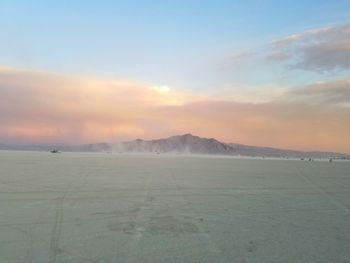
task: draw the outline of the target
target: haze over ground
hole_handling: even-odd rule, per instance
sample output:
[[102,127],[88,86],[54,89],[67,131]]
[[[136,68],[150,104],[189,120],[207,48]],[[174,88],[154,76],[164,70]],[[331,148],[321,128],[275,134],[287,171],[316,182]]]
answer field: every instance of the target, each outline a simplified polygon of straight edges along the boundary
[[350,132],[350,2],[340,1],[307,1],[307,3],[278,1],[174,1],[81,1],[68,2],[16,1],[2,1],[0,5],[0,30],[2,34],[0,48],[0,143],[82,143],[111,142],[139,138],[149,139],[165,137],[177,134],[191,133],[204,137],[213,137],[225,142],[236,142],[251,145],[310,150],[350,152],[348,136]]

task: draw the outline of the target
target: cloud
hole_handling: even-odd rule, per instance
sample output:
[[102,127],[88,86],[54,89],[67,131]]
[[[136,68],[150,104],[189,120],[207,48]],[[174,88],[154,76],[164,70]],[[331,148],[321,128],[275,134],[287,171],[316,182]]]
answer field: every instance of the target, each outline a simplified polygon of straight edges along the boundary
[[286,52],[280,51],[275,51],[271,52],[271,53],[267,55],[266,59],[269,61],[283,61],[288,59],[289,57],[289,56]]
[[350,80],[346,80],[342,80],[328,81],[323,81],[298,88],[292,90],[288,93],[296,99],[306,102],[316,104],[325,105],[345,106],[350,105]]
[[218,138],[224,141],[236,141],[250,144],[263,146],[265,145],[298,149],[329,150],[333,150],[349,152],[350,148],[350,144],[347,138],[350,131],[350,108],[346,109],[334,106],[320,105],[298,101],[288,100],[279,100],[266,103],[242,103],[219,100],[221,101],[210,100],[199,102],[191,103],[184,105],[180,108],[168,107],[168,111],[163,111],[172,119],[177,120],[177,128],[182,131],[188,130],[196,134],[204,136],[209,135]]
[[142,83],[71,77],[42,72],[22,71],[11,69],[0,69],[0,139],[7,141],[37,141],[48,142],[52,141],[61,142],[92,142],[102,140],[113,140],[115,136],[124,137],[132,137],[143,133],[144,128],[150,131],[151,127],[145,127],[148,118],[147,113],[152,108],[167,105],[180,105],[188,100],[190,95],[162,88],[157,89]]
[[[249,100],[247,96],[245,100],[235,100],[235,94],[226,94],[209,97],[188,92],[180,92],[173,88],[153,88],[160,86],[140,83],[75,77],[42,72],[22,71],[11,69],[0,69],[0,142],[21,143],[84,143],[130,139],[139,137],[148,139],[190,132],[205,137],[214,137],[227,142],[237,142],[256,145],[312,150],[328,150],[350,152],[350,144],[348,137],[350,130],[350,107],[346,106],[349,101],[349,80],[340,80],[314,84],[293,89],[285,87],[267,100]],[[276,88],[267,87],[268,93]]]
[[252,73],[252,67],[259,67],[257,74],[267,66],[266,62],[275,63],[283,69],[293,70],[296,69],[318,73],[322,73],[344,71],[350,70],[350,24],[337,25],[339,26],[318,28],[309,30],[303,32],[290,35],[273,41],[265,45],[255,47],[255,49],[241,52],[229,57],[229,65],[239,67],[246,65]]
[[350,24],[346,24],[332,27],[327,27],[309,30],[298,34],[291,35],[273,42],[273,46],[270,52],[267,56],[267,60],[272,61],[279,61],[288,60],[291,69],[299,69],[313,71],[321,73],[338,70],[346,70],[350,69]]
[[222,87],[212,94],[216,99],[218,99],[240,103],[264,103],[273,101],[284,95],[289,88],[285,86],[279,85],[261,85],[257,87],[247,86],[249,85],[244,85],[240,83],[233,83]]

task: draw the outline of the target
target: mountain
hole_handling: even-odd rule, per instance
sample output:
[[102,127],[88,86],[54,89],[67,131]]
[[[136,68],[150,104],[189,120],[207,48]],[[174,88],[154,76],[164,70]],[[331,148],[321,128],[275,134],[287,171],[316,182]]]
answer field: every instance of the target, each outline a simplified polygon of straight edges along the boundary
[[94,144],[72,145],[12,145],[0,144],[0,149],[5,150],[23,150],[46,151],[57,149],[64,152],[106,152],[129,153],[146,153],[161,154],[165,153],[178,154],[222,155],[233,156],[267,157],[288,158],[333,158],[350,159],[350,155],[330,152],[319,152],[315,151],[309,152],[275,148],[267,147],[262,147],[252,146],[234,143],[224,143],[212,138],[203,138],[189,134],[185,134],[154,140],[146,140],[138,139],[131,141],[117,143],[113,144],[103,143]]
[[112,146],[112,151],[131,153],[163,153],[186,154],[217,155],[245,156],[256,157],[266,157],[289,158],[350,158],[350,156],[345,154],[329,152],[315,152],[317,151],[310,152],[264,147],[251,146],[234,143],[224,143],[212,138],[203,138],[189,134],[182,135],[174,136],[168,138],[153,140],[145,140],[139,139],[127,142],[118,143]]
[[332,158],[330,157],[337,158],[342,158],[349,159],[350,155],[339,153],[330,152],[312,151],[301,151],[285,149],[281,149],[269,147],[261,147],[244,145],[242,144],[231,143],[227,145],[229,145],[237,151],[241,156],[262,157],[266,157],[289,158]]
[[132,141],[115,144],[112,148],[124,152],[134,152],[149,153],[153,152],[158,153],[180,153],[195,154],[218,155],[234,155],[234,149],[227,144],[220,142],[213,138],[208,139],[195,136],[188,134],[183,134],[185,135],[173,136],[168,138],[148,141],[139,139]]

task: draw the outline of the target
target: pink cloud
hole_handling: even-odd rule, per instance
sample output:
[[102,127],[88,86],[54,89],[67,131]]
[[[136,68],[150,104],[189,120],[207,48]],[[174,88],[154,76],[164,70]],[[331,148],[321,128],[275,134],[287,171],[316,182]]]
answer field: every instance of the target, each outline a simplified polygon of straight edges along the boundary
[[[45,143],[87,143],[133,139],[139,137],[147,139],[190,132],[204,137],[214,137],[226,142],[238,142],[248,144],[310,150],[326,150],[350,152],[350,144],[348,137],[350,130],[350,107],[345,104],[343,100],[326,99],[338,92],[347,95],[350,89],[349,81],[329,82],[312,86],[300,87],[297,92],[288,90],[279,97],[267,102],[254,103],[246,102],[235,102],[229,99],[199,96],[192,93],[179,92],[166,88],[159,89],[140,83],[80,78],[44,73],[2,69],[0,75],[0,142]],[[321,93],[323,97],[315,102]]]

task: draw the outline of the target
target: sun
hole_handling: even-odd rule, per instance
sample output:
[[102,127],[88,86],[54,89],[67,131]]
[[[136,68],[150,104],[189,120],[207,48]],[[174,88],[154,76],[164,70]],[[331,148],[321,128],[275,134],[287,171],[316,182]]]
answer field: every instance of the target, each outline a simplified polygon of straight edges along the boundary
[[160,85],[162,86],[153,86],[152,89],[157,91],[161,93],[169,93],[171,90],[171,88],[165,85]]

